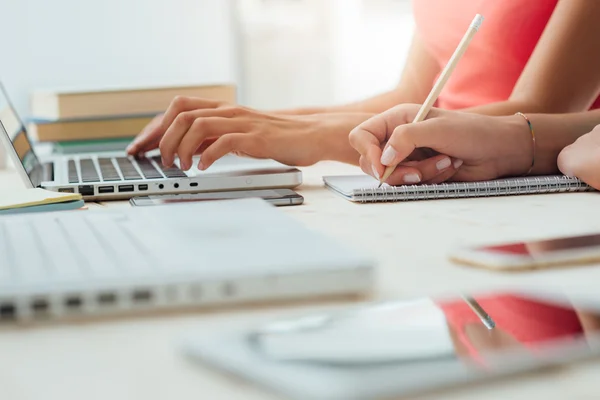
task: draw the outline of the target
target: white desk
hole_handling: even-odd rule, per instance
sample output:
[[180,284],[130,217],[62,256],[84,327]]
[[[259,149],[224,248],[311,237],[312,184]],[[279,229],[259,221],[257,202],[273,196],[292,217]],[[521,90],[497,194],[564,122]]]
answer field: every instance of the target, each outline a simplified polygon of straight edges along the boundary
[[[593,193],[360,205],[349,202],[324,189],[321,179],[322,174],[357,173],[357,168],[333,163],[326,163],[305,169],[304,184],[298,190],[306,198],[304,206],[282,208],[307,226],[376,254],[379,260],[376,299],[511,285],[555,286],[570,291],[596,291],[600,278],[600,266],[517,274],[503,274],[459,267],[450,263],[445,256],[450,247],[467,242],[550,236],[559,234],[587,232],[600,229],[600,195]],[[0,398],[13,400],[52,399],[70,400],[115,399],[276,399],[274,395],[244,382],[188,362],[176,349],[177,340],[193,330],[219,330],[246,322],[251,323],[289,313],[292,306],[282,307],[237,309],[66,324],[28,328],[0,328]],[[488,385],[449,391],[427,398],[446,399],[550,399],[599,398],[600,390],[597,381],[600,371],[600,363],[575,366],[534,376]],[[19,183],[11,172],[0,172],[0,191]],[[313,309],[321,305],[304,304],[295,307]],[[105,204],[109,207],[127,206],[126,202]],[[100,212],[105,207],[91,207],[91,212]]]

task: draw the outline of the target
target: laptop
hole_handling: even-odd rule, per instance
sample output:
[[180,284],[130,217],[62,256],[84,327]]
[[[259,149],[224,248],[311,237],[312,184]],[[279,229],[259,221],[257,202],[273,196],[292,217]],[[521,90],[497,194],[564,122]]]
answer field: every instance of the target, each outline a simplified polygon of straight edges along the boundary
[[[163,167],[158,152],[150,153],[145,157],[135,158],[127,155],[124,151],[93,154],[87,153],[42,157],[36,154],[26,128],[11,102],[4,87],[0,84],[0,123],[4,128],[0,134],[0,144],[4,144],[15,164],[22,164],[25,170],[20,172],[22,178],[28,187],[41,187],[48,190],[81,194],[85,200],[109,200],[126,199],[141,195],[208,192],[216,191],[279,188],[294,188],[302,183],[302,174],[298,169],[281,164],[273,160],[261,160],[229,155],[218,161],[207,171],[201,171],[196,168],[189,171],[183,171],[176,166],[169,168]],[[196,157],[195,165],[200,161]]]
[[254,198],[171,205],[164,207],[138,207],[88,211],[81,210],[7,216],[0,218],[0,322],[44,320],[192,307],[330,297],[361,296],[373,289],[373,261],[353,249],[306,228],[291,217],[262,200]]

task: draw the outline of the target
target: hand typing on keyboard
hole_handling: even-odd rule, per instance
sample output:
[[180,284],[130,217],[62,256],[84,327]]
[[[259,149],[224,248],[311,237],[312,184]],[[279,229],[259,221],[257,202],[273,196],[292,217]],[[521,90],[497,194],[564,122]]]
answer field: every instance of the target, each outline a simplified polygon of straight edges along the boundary
[[204,170],[220,158],[230,153],[258,158],[269,158],[288,165],[306,166],[325,159],[357,163],[358,159],[356,152],[349,145],[347,137],[349,131],[371,115],[363,113],[343,113],[311,115],[286,115],[282,113],[268,113],[226,103],[198,98],[178,97],[171,104],[163,116],[159,116],[140,133],[127,150],[130,155],[142,154],[159,147],[164,166],[172,166],[176,156],[180,159],[181,169],[188,170],[192,165],[192,157],[196,154],[201,154],[201,160],[197,168]]

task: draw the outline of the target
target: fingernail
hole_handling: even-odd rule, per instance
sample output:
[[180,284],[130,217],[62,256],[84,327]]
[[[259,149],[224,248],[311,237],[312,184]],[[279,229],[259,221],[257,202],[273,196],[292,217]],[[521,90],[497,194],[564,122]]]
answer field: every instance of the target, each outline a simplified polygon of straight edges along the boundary
[[396,157],[397,153],[393,147],[389,146],[388,146],[383,153],[381,159],[381,163],[384,165],[388,165],[392,163]]
[[198,165],[199,170],[200,170],[204,171],[206,168],[206,167],[201,161]]
[[380,180],[380,176],[375,166],[373,164],[372,166],[372,171],[374,175],[377,180]]
[[183,171],[187,171],[189,168],[188,164],[186,162],[180,161],[180,169],[185,170]]
[[455,169],[456,169],[460,168],[463,164],[463,160],[459,159],[458,159],[456,160],[455,160],[453,165]]
[[441,160],[436,163],[436,168],[440,171],[441,171],[451,166],[452,164],[451,159],[447,157]]
[[418,174],[408,174],[403,177],[405,183],[418,183],[422,180],[421,179]]

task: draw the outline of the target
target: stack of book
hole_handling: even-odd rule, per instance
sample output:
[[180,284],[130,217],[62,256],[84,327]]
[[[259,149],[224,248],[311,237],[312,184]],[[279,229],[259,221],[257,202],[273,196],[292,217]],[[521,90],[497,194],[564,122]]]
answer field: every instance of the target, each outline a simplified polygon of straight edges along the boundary
[[165,111],[173,99],[179,95],[205,98],[235,103],[236,99],[236,89],[234,85],[186,86],[85,91],[69,91],[65,90],[49,91],[35,91],[31,97],[32,118],[29,122],[28,127],[34,139],[40,142],[54,142],[56,152],[82,151],[82,149],[95,150],[93,146],[99,146],[103,150],[115,150],[124,148],[156,115]]

